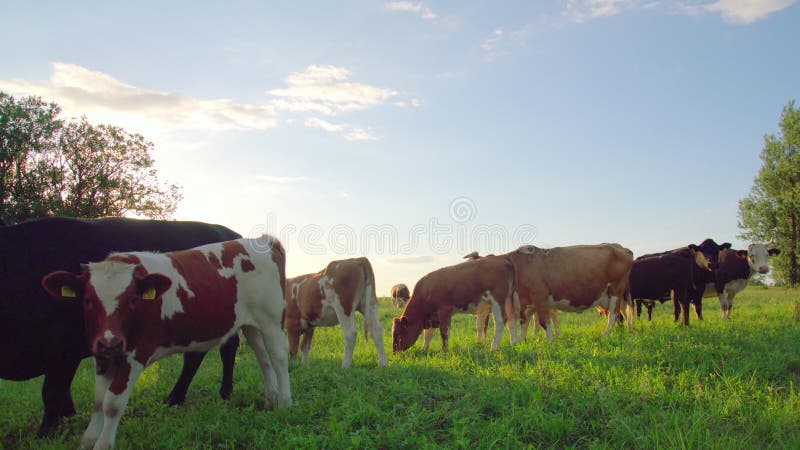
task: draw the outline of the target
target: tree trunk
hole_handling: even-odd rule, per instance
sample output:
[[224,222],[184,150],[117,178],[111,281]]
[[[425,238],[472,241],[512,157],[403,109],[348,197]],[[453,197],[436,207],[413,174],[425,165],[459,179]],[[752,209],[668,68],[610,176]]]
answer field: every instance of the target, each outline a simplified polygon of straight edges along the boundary
[[797,254],[798,232],[797,216],[795,213],[791,213],[790,246],[789,260],[790,266],[789,265],[790,274],[790,286],[795,287],[798,283],[798,269]]

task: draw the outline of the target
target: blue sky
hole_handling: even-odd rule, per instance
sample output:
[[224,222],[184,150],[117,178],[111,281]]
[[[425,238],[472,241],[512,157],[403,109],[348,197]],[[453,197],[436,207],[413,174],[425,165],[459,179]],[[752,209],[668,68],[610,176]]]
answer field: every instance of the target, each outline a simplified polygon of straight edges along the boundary
[[760,165],[759,155],[765,133],[777,133],[781,108],[791,99],[800,99],[799,8],[797,0],[639,1],[633,0],[400,2],[364,0],[336,2],[176,2],[13,2],[3,6],[1,89],[16,96],[35,95],[60,103],[66,116],[86,115],[92,121],[120,125],[153,141],[161,180],[183,185],[184,199],[175,218],[222,223],[247,236],[266,230],[282,237],[289,251],[289,276],[320,270],[330,260],[366,254],[374,264],[380,296],[395,282],[413,284],[428,271],[457,262],[468,251],[505,252],[525,242],[543,246],[620,242],[638,254],[673,248],[710,237],[742,247],[747,244],[737,239],[737,201],[747,195]]

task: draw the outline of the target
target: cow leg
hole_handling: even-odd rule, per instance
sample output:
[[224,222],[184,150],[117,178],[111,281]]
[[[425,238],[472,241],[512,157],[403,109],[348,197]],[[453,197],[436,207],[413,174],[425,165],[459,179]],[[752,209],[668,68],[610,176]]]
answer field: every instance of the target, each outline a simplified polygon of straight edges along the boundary
[[261,333],[269,362],[271,364],[277,384],[277,403],[272,403],[281,406],[289,407],[292,405],[292,401],[288,368],[288,344],[282,330],[278,327],[269,327]]
[[440,321],[439,328],[440,334],[442,341],[442,351],[446,353],[448,350],[449,330],[451,322],[451,314],[444,314],[439,317]]
[[289,351],[290,359],[294,360],[297,356],[298,350],[301,346],[300,344],[301,336],[305,331],[300,328],[299,324],[295,325],[288,325],[286,328],[289,347]]
[[[96,435],[97,428],[92,429],[93,424],[97,426],[96,416],[101,417],[101,430],[94,443],[94,450],[104,450],[113,447],[115,438],[121,417],[128,403],[131,392],[144,367],[140,363],[133,361],[124,364],[116,370],[112,378],[101,376],[104,380],[99,383],[103,385],[110,381],[102,399],[102,411],[97,413],[97,404],[89,427],[84,435],[82,446],[86,446]],[[98,378],[96,377],[95,397],[98,393]],[[118,394],[114,392],[116,386],[123,388]]]
[[[302,352],[301,365],[305,366],[309,355],[315,330],[316,329],[310,326],[302,331],[300,342],[300,348]],[[297,350],[295,348],[295,355]]]
[[552,325],[553,331],[553,335],[557,337],[560,334],[559,329],[558,317],[558,313],[556,309],[551,309],[550,312],[550,321]]
[[[270,408],[277,404],[279,399],[278,390],[278,382],[275,370],[273,369],[269,354],[266,349],[265,343],[265,339],[259,329],[253,326],[243,326],[242,331],[258,360],[262,373],[264,381],[264,385],[265,407]],[[288,343],[287,345],[287,356],[288,354]]]
[[53,369],[46,372],[44,382],[42,389],[42,398],[44,406],[44,414],[37,435],[42,437],[51,435],[55,430],[63,417],[70,417],[75,415],[75,408],[71,397],[70,388],[78,366],[80,363],[80,359],[74,359],[76,360],[64,361]]
[[373,341],[379,356],[379,367],[388,367],[388,359],[384,349],[383,338],[383,329],[380,320],[379,311],[377,301],[375,303],[370,305],[366,308],[366,313],[364,318],[365,322],[365,329],[369,329]]
[[637,299],[635,300],[636,304],[636,309],[637,317],[640,317],[642,312],[642,303],[643,303],[641,299]]
[[357,338],[357,331],[354,320],[352,316],[347,316],[343,311],[341,307],[337,308],[333,308],[337,311],[344,338],[345,348],[345,352],[342,364],[342,368],[348,368],[352,366],[352,361]]
[[613,295],[609,297],[609,310],[607,327],[603,333],[603,336],[608,337],[613,328],[613,327],[617,320],[618,315],[620,311],[619,297]]
[[[491,346],[491,350],[499,350],[502,339],[504,329],[503,324],[507,320],[504,320],[504,316],[502,307],[498,302],[491,302],[493,315],[495,326],[495,336]],[[485,324],[487,328],[488,326],[489,315],[486,314],[485,319]],[[486,328],[484,328],[484,337],[486,332]]]
[[424,339],[422,351],[427,352],[433,338],[434,333],[435,329],[431,327],[424,330]]
[[111,384],[113,373],[108,373],[101,375],[95,374],[93,412],[89,424],[83,435],[81,444],[81,448],[89,448],[93,447],[99,436],[103,428],[104,418],[103,405],[105,396]]
[[648,321],[651,321],[652,319],[652,314],[654,306],[654,303],[647,303],[646,306]]
[[223,368],[223,377],[219,393],[222,399],[227,400],[229,399],[233,388],[233,375],[236,355],[240,342],[238,334],[233,334],[220,348],[220,357]]
[[727,308],[724,313],[724,319],[730,319],[730,315],[732,308],[733,304],[733,300],[737,292],[733,291],[729,291],[727,288],[724,293],[727,299]]
[[728,317],[728,313],[729,305],[727,297],[727,294],[723,288],[723,291],[717,293],[720,301],[720,305],[722,313],[722,317],[723,319],[727,319]]
[[189,385],[196,373],[206,354],[205,352],[188,352],[183,355],[184,362],[182,371],[173,389],[170,393],[163,401],[170,406],[178,405],[184,402]]
[[[476,315],[476,330],[477,338],[480,342],[486,339],[490,315],[488,311],[486,312],[482,312]],[[495,325],[497,326],[498,323],[495,318]]]

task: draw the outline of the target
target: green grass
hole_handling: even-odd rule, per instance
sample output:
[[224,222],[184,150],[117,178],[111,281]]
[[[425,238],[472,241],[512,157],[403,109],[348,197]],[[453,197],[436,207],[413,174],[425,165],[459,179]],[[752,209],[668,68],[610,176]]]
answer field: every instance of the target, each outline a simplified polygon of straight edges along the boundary
[[[750,288],[737,297],[730,322],[722,322],[717,300],[705,299],[705,320],[685,329],[672,323],[671,303],[655,307],[654,321],[636,320],[633,334],[618,326],[607,340],[599,337],[606,323],[593,310],[582,314],[561,313],[561,334],[549,344],[541,334],[511,348],[507,334],[499,352],[491,352],[488,342],[476,341],[473,316],[459,315],[454,320],[449,353],[444,355],[437,335],[428,354],[420,352],[421,340],[405,354],[391,355],[390,318],[396,314],[387,298],[381,300],[385,345],[390,355],[390,368],[378,369],[376,349],[360,335],[352,369],[340,369],[343,346],[340,328],[317,330],[308,365],[290,369],[294,407],[273,411],[263,410],[262,381],[256,360],[246,344],[239,349],[232,400],[225,402],[217,395],[221,373],[218,352],[210,353],[200,370],[182,407],[168,408],[160,403],[180,373],[181,357],[170,357],[147,369],[135,389],[117,435],[117,448],[505,448],[800,448],[800,325],[797,315],[800,290]],[[36,449],[75,449],[89,418],[93,380],[91,360],[83,361],[72,388],[79,415],[67,420],[58,435],[48,441],[34,438],[42,410],[40,395],[42,379],[21,383],[0,380],[0,447]]]

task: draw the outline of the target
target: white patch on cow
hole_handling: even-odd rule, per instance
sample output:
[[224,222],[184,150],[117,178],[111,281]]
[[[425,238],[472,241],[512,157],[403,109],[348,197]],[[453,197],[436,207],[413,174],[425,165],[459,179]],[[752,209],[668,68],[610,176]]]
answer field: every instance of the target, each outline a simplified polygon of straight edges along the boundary
[[[323,297],[322,302],[322,306],[319,318],[310,324],[315,327],[322,327],[333,326],[340,324],[339,315],[337,308],[341,310],[341,315],[345,314],[338,296],[331,285],[332,279],[327,276],[323,276],[318,281],[320,291]],[[355,305],[353,305],[355,310]]]
[[128,289],[133,282],[134,265],[115,261],[104,261],[89,264],[90,280],[91,285],[93,286],[98,298],[102,304],[107,316],[112,315],[119,305],[119,296]]
[[728,293],[731,298],[746,288],[748,283],[748,279],[737,279],[726,283],[724,288],[724,292]]
[[761,268],[769,269],[769,256],[767,245],[754,243],[748,246],[748,255],[747,259],[751,272],[751,276],[755,273],[768,273],[766,272],[760,272]]
[[518,251],[523,254],[534,254],[536,251],[537,247],[536,247],[532,245],[523,245],[518,248]]
[[113,333],[109,330],[106,330],[103,336],[105,339],[110,341],[114,337]]

